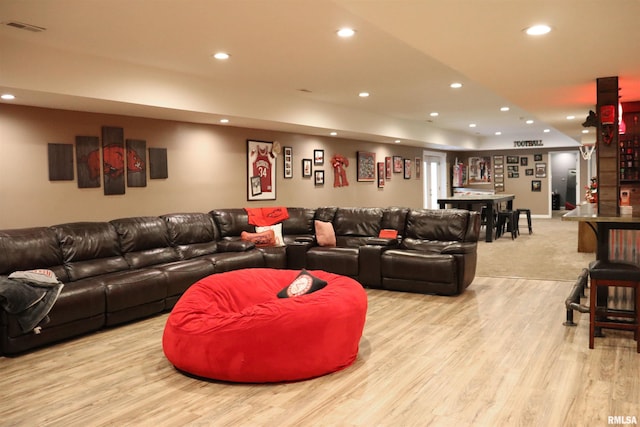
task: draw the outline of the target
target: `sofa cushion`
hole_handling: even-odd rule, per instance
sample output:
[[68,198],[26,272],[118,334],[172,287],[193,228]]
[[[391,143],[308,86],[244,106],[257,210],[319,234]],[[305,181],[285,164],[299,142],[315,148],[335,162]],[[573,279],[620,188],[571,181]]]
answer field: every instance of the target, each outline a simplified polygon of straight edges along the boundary
[[381,228],[381,224],[383,215],[383,210],[379,208],[338,208],[335,214],[333,221],[336,235],[343,236],[364,236],[377,237]]
[[301,208],[288,208],[289,218],[282,222],[282,231],[284,236],[291,235],[312,235],[314,232],[314,221],[315,209]]
[[318,245],[328,247],[336,247],[336,238],[333,226],[331,222],[327,222],[315,220],[314,224]]
[[269,226],[256,226],[256,232],[261,233],[267,231],[272,231],[274,234],[275,244],[271,246],[276,246],[280,247],[285,245],[282,232],[282,223]]
[[410,210],[407,216],[407,223],[405,231],[405,238],[423,240],[432,240],[445,242],[452,241],[464,241],[468,225],[469,212],[465,210],[453,209],[423,209],[421,210]]
[[130,218],[123,218],[110,221],[118,234],[120,242],[121,249],[125,258],[130,266],[135,269],[145,267],[156,264],[160,264],[178,260],[179,256],[176,250],[170,245],[167,228],[165,221],[159,217],[132,217]]
[[107,222],[77,222],[52,226],[60,243],[66,270],[70,280],[77,280],[87,277],[95,276],[129,269],[129,265],[121,254],[118,236],[113,226]]
[[245,209],[239,208],[234,209],[230,208],[231,209],[222,209],[214,210],[210,212],[218,228],[222,238],[235,237],[239,237],[242,231],[251,232],[255,232],[255,227],[248,223],[248,214]]
[[324,288],[327,284],[327,282],[313,275],[304,269],[303,269],[291,283],[277,293],[278,298],[286,298],[295,297],[312,293]]
[[64,282],[68,281],[68,277],[63,265],[63,258],[62,253],[55,230],[47,227],[36,227],[32,228],[14,229],[0,231],[0,274],[7,275],[15,271],[39,268],[51,269],[59,279]]
[[265,247],[276,246],[276,240],[274,231],[270,229],[261,232],[255,233],[250,233],[245,231],[241,232],[241,239],[247,241],[254,243],[256,247]]
[[161,216],[167,225],[167,229],[170,242],[177,250],[183,259],[189,259],[217,252],[217,242],[219,239],[218,231],[213,221],[211,215],[203,213],[176,213]]

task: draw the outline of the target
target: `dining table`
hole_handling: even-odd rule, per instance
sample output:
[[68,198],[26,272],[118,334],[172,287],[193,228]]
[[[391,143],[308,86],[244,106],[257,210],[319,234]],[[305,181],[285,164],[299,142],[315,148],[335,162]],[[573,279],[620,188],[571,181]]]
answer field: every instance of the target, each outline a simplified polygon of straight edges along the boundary
[[495,214],[498,210],[498,206],[502,203],[506,203],[506,209],[510,211],[513,207],[514,194],[507,194],[503,193],[495,194],[475,194],[464,194],[441,198],[437,199],[440,209],[445,209],[448,205],[452,207],[461,209],[474,210],[476,206],[480,205],[485,207],[486,221],[486,233],[485,242],[493,242],[493,231],[495,227]]

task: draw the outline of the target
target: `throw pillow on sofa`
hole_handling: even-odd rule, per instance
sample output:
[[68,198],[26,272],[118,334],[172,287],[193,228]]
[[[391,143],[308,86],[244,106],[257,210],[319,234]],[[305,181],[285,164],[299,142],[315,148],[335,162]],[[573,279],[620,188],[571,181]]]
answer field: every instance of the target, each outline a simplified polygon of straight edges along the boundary
[[255,229],[257,233],[259,233],[270,230],[274,231],[275,239],[275,246],[285,246],[285,245],[282,233],[282,222],[274,225],[268,226],[256,226]]
[[304,269],[303,269],[294,280],[277,294],[278,298],[289,298],[312,293],[323,288],[327,285],[327,282],[313,275]]
[[276,244],[275,234],[273,230],[267,230],[257,233],[251,233],[244,231],[241,234],[241,239],[247,241],[253,242],[256,247],[264,247],[275,246]]
[[316,238],[319,246],[336,247],[336,240],[335,231],[331,222],[327,222],[316,220],[314,222]]

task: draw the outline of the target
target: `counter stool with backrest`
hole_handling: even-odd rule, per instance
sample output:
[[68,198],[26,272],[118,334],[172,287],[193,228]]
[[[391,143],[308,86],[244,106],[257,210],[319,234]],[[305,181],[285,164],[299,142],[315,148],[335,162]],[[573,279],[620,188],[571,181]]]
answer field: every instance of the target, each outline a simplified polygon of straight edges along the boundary
[[[589,348],[593,350],[596,328],[603,328],[633,331],[638,353],[640,353],[640,323],[638,313],[640,306],[640,267],[627,263],[596,260],[589,264],[589,273],[591,281],[590,298],[590,325]],[[611,308],[606,305],[598,305],[598,288],[621,287],[634,288],[634,310],[623,310]]]
[[[519,217],[521,213],[525,213],[527,217],[527,222],[529,234],[532,234],[532,229],[531,214],[531,210],[527,208],[521,208],[517,209],[517,216]],[[519,230],[518,233],[519,235]]]

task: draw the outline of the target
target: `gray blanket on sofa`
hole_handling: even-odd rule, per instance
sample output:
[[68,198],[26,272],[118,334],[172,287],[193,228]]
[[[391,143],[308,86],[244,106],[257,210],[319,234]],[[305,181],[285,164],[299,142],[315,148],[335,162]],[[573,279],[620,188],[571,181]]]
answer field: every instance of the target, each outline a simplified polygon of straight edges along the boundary
[[15,315],[19,325],[23,333],[27,333],[31,331],[38,332],[37,326],[48,322],[48,314],[55,303],[64,285],[62,283],[43,285],[38,283],[20,279],[12,279],[5,276],[0,276],[0,306],[8,313]]

